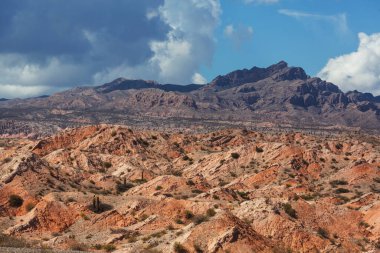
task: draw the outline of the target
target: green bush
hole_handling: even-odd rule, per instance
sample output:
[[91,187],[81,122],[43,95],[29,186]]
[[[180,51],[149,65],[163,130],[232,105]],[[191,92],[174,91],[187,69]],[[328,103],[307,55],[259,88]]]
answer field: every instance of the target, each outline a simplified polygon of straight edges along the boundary
[[194,223],[195,224],[197,225],[202,223],[206,221],[207,221],[207,216],[201,215],[197,215],[193,217],[192,220]]
[[343,188],[339,188],[334,191],[336,194],[346,193],[351,192],[347,189]]
[[0,247],[20,248],[22,248],[30,247],[30,245],[25,241],[24,240],[13,237],[12,236],[4,235],[0,233]]
[[186,219],[190,219],[194,217],[194,215],[191,211],[187,210],[185,212],[185,217]]
[[237,153],[231,153],[231,157],[234,159],[237,159],[241,156]]
[[206,213],[207,215],[207,216],[211,217],[215,216],[216,213],[214,209],[213,208],[209,208],[211,209],[208,209]]
[[10,195],[9,198],[9,203],[11,207],[15,207],[16,208],[22,206],[23,203],[23,199],[18,195]]
[[103,162],[103,166],[106,168],[111,168],[112,167],[112,163],[108,162]]
[[25,208],[26,208],[26,209],[28,212],[32,210],[35,206],[35,204],[33,203],[28,203]]
[[111,252],[115,250],[117,248],[112,244],[106,244],[108,245],[104,245],[102,248],[107,252]]
[[260,153],[264,152],[263,148],[259,147],[256,146],[256,152],[259,153]]
[[291,217],[297,219],[297,214],[295,209],[293,209],[290,203],[285,203],[283,206],[283,208],[286,214],[287,214]]
[[182,245],[180,243],[176,242],[174,245],[174,252],[177,253],[188,253],[188,250]]
[[327,230],[326,230],[322,228],[318,228],[318,229],[317,233],[323,238],[327,239],[329,238],[329,234],[328,234]]

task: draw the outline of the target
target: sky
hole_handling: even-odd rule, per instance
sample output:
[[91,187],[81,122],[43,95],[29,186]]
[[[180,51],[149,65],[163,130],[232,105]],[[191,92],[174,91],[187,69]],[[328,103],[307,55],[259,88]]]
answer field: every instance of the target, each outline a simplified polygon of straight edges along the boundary
[[153,80],[163,83],[185,84],[210,82],[214,77],[237,69],[250,68],[254,66],[265,67],[283,60],[294,66],[303,67],[309,75],[320,77],[336,84],[344,91],[355,90],[380,94],[380,1],[374,0],[150,0],[0,0],[0,98],[30,97],[48,94],[78,86],[98,85],[109,82],[119,77]]

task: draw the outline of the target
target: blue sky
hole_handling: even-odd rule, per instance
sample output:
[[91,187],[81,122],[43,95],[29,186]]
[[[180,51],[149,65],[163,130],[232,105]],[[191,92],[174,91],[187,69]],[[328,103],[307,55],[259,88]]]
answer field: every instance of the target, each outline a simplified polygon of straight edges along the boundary
[[[202,73],[209,79],[221,72],[224,73],[234,69],[243,68],[248,68],[254,65],[266,66],[281,60],[287,61],[290,65],[301,66],[311,75],[317,75],[330,58],[353,52],[357,49],[359,41],[357,33],[362,32],[369,34],[380,32],[380,1],[372,0],[284,0],[280,0],[276,3],[268,4],[260,4],[256,3],[244,4],[243,1],[226,0],[221,2],[223,11],[221,18],[221,25],[217,31],[218,42],[214,59],[211,68],[204,68]],[[235,26],[242,25],[253,28],[253,36],[242,44],[240,48],[234,47],[230,41],[226,40],[223,29],[231,23]],[[280,13],[285,10],[290,13],[310,15],[310,17],[298,18]],[[346,30],[341,28],[338,19],[339,15],[346,16]],[[338,20],[333,20],[336,16]]]
[[317,76],[335,83],[344,91],[355,89],[380,95],[380,1],[376,0],[141,0],[17,0],[1,0],[0,5],[0,97],[26,97],[48,94],[78,86],[103,84],[119,77],[149,79],[164,83],[205,83],[211,81],[215,76],[239,69],[257,66],[266,67],[283,59],[293,66],[302,66],[311,76]]

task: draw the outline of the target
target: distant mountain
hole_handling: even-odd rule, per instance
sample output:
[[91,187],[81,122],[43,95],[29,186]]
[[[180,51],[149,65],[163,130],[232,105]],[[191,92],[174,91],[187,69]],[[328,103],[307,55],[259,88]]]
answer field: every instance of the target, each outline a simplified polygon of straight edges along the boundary
[[10,99],[2,98],[0,98],[0,103],[2,101],[6,101]]
[[207,85],[191,85],[160,84],[154,81],[132,80],[121,78],[97,87],[81,87],[54,94],[47,97],[9,100],[0,104],[1,119],[11,119],[49,120],[53,118],[57,121],[94,123],[103,122],[106,114],[108,123],[124,122],[127,116],[155,117],[168,117],[236,121],[266,122],[297,127],[323,127],[340,126],[359,127],[363,129],[380,129],[380,96],[376,97],[369,93],[354,91],[343,93],[338,86],[315,77],[309,77],[301,67],[289,67],[286,62],[282,61],[266,68],[254,67],[250,69],[237,70],[227,74],[218,76]]

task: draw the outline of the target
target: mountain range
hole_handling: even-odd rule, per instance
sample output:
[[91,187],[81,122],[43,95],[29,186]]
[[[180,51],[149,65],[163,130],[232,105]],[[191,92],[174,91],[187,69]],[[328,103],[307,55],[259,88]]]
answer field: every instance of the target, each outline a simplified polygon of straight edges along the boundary
[[[380,96],[355,91],[345,92],[341,91],[338,86],[315,77],[309,77],[301,67],[290,67],[286,62],[282,61],[266,68],[254,67],[250,69],[237,70],[224,75],[218,76],[206,85],[189,84],[191,85],[161,84],[154,81],[138,80],[119,78],[111,82],[98,86],[80,87],[46,96],[36,98],[1,100],[0,105],[0,120],[27,120],[32,122],[53,121],[58,125],[68,125],[76,123],[90,124],[95,123],[120,123],[130,116],[153,118],[172,118],[251,122],[256,123],[268,123],[281,124],[293,127],[354,127],[362,129],[380,129]],[[106,121],[102,115],[107,115]]]

